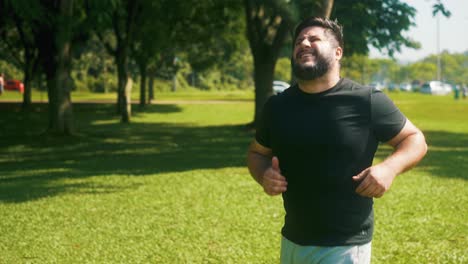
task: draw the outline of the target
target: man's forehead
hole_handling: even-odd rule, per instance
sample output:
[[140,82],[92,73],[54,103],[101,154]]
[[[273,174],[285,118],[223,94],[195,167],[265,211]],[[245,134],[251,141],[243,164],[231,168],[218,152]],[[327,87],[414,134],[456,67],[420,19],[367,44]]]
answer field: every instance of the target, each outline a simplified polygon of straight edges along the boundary
[[318,26],[310,26],[300,30],[302,31],[298,34],[298,38],[303,36],[305,35],[309,36],[314,35],[325,35],[325,28]]

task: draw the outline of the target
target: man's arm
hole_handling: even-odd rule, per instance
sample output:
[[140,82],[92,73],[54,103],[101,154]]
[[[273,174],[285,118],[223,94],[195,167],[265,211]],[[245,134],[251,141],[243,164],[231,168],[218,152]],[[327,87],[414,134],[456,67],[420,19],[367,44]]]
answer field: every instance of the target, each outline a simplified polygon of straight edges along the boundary
[[399,133],[387,143],[394,148],[394,152],[382,162],[366,169],[359,174],[353,177],[353,180],[360,182],[359,186],[356,188],[356,192],[362,196],[379,198],[387,191],[388,191],[395,177],[400,174],[408,170],[417,164],[425,155],[427,151],[427,145],[423,133],[408,120],[407,120],[405,125]]
[[271,149],[265,147],[260,144],[255,140],[250,144],[247,156],[247,163],[250,173],[255,180],[263,187],[265,192],[270,195],[277,195],[282,193],[286,191],[287,187],[287,183],[285,177],[281,175],[278,158],[273,156]]

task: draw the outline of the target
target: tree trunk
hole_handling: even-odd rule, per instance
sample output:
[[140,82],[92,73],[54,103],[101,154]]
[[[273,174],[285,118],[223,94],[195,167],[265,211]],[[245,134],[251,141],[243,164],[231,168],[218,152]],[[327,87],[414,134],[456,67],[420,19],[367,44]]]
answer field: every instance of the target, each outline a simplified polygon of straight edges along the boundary
[[177,88],[177,72],[173,75],[172,86],[172,92],[176,92]]
[[276,62],[267,57],[255,56],[254,59],[254,73],[255,95],[255,109],[253,125],[257,127],[262,110],[264,105],[268,99],[273,93],[272,87],[274,75],[274,70]]
[[121,118],[121,121],[124,123],[128,123],[130,122],[131,112],[132,111],[131,106],[131,96],[132,92],[133,82],[130,76],[129,77],[128,75],[124,93],[124,104],[125,102],[124,109],[125,107],[124,112]]
[[333,8],[334,0],[321,0],[321,10],[318,11],[318,16],[324,17],[325,18],[329,18],[331,14]]
[[71,24],[73,0],[62,0],[60,3],[60,14],[62,21],[56,25],[55,45],[57,49],[56,59],[54,65],[56,70],[49,71],[47,78],[49,93],[49,123],[48,132],[53,134],[68,135],[73,133],[72,116],[72,107],[70,91],[71,51],[71,42],[70,38],[71,32]]
[[149,85],[148,90],[148,103],[151,104],[154,99],[154,75],[152,74],[150,74],[149,78],[148,87]]
[[24,73],[24,77],[23,81],[24,87],[22,110],[25,111],[29,109],[31,105],[31,96],[32,84],[35,73],[36,75],[37,65],[39,60],[38,55],[38,50],[37,45],[34,44],[27,35],[24,30],[24,23],[15,15],[15,21],[16,27],[23,45],[23,55],[24,63],[22,68]]
[[[120,43],[117,48],[116,57],[118,72],[118,88],[117,109],[121,116],[121,120],[124,124],[130,122],[131,110],[131,97],[130,99],[132,84],[128,85],[129,77],[127,61],[128,61],[128,56],[127,47],[123,46],[124,44]],[[127,91],[130,90],[130,93]]]
[[273,92],[272,87],[275,65],[281,48],[286,38],[289,31],[289,27],[291,23],[284,18],[281,18],[279,14],[265,14],[263,5],[250,0],[244,0],[247,23],[247,34],[251,50],[254,60],[254,73],[255,95],[255,109],[253,122],[248,125],[256,128],[258,124],[264,104]]
[[32,85],[33,75],[34,69],[33,68],[34,66],[29,59],[26,59],[24,70],[24,81],[23,79],[24,86],[24,90],[22,108],[24,110],[28,110],[31,106],[31,101],[32,103],[31,96]]
[[146,86],[147,72],[147,68],[146,63],[142,63],[139,65],[140,71],[140,78],[141,76],[140,85],[140,107],[144,107],[146,104]]

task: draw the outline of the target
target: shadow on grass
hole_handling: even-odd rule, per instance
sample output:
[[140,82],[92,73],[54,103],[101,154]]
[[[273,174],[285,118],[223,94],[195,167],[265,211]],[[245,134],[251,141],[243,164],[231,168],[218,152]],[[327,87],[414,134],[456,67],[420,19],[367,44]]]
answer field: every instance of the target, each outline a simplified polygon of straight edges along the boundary
[[[245,166],[245,153],[252,135],[241,126],[232,125],[220,126],[194,126],[190,124],[160,123],[133,123],[129,126],[118,123],[104,124],[92,124],[96,120],[112,119],[108,115],[114,110],[113,106],[75,106],[81,123],[79,136],[53,138],[30,134],[28,127],[40,126],[46,116],[44,110],[34,114],[24,114],[12,111],[6,114],[0,121],[0,126],[9,128],[0,140],[0,201],[9,202],[22,202],[60,194],[66,192],[110,192],[129,187],[109,185],[89,185],[80,179],[96,176],[117,175],[131,176],[154,175],[165,172],[179,172],[200,169],[207,169]],[[178,111],[178,107],[173,105],[153,105],[143,111],[162,113]],[[59,181],[64,178],[75,179],[80,183]]]
[[[428,145],[428,150],[427,154],[421,162],[417,166],[435,176],[449,178],[456,178],[468,180],[468,176],[466,172],[468,171],[468,133],[459,133],[443,131],[423,131]],[[377,158],[383,159],[391,153],[391,147],[384,147],[379,150],[376,155]]]
[[[47,119],[47,111],[41,109],[28,113],[23,113],[16,111],[4,111],[0,120],[0,202],[23,202],[66,193],[110,193],[137,186],[121,184],[99,183],[83,180],[89,177],[114,175],[135,176],[153,175],[157,177],[158,173],[187,171],[199,169],[213,169],[229,167],[244,167],[246,149],[253,135],[239,125],[205,126],[197,126],[187,123],[135,123],[125,125],[115,122],[96,124],[96,120],[111,120],[115,110],[115,105],[76,105],[75,110],[75,119],[80,121],[80,135],[72,137],[59,137],[53,138],[41,136],[33,128],[42,128]],[[468,163],[468,133],[454,133],[443,131],[424,131],[430,148],[428,154],[418,166],[432,175],[440,177],[467,179]],[[143,110],[136,108],[134,114],[145,113],[169,113],[181,111],[176,105],[152,105]],[[381,148],[377,154],[377,158],[383,158],[390,153],[391,148]],[[71,179],[74,181],[60,181],[60,179]]]

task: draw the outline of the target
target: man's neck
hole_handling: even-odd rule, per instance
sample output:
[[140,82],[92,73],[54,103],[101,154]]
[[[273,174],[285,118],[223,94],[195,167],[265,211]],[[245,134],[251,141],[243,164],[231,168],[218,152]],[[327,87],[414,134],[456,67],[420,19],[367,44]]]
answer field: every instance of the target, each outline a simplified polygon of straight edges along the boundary
[[306,93],[319,93],[327,90],[332,88],[333,87],[338,83],[340,79],[339,72],[328,72],[328,73],[321,77],[313,80],[298,80],[298,85],[301,90]]

